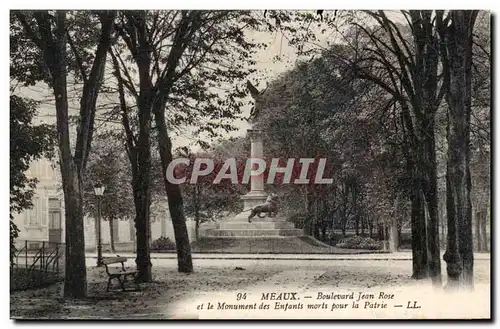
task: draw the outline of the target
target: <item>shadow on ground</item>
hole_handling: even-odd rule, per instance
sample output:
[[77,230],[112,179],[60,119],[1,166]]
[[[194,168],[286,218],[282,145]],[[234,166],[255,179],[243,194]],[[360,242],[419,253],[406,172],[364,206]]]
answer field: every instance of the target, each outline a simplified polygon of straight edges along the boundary
[[[168,312],[168,304],[184,297],[188,294],[204,291],[232,290],[255,283],[279,272],[268,268],[249,271],[236,270],[232,268],[204,267],[201,271],[189,274],[179,273],[176,269],[164,268],[154,268],[154,282],[140,285],[140,291],[132,291],[122,292],[117,285],[114,291],[106,292],[107,277],[103,269],[88,268],[87,274],[88,286],[88,297],[84,300],[64,300],[63,295],[63,284],[59,283],[43,288],[32,290],[19,291],[11,293],[11,318],[17,319],[125,319],[146,317],[163,319]],[[131,283],[130,288],[135,287]]]

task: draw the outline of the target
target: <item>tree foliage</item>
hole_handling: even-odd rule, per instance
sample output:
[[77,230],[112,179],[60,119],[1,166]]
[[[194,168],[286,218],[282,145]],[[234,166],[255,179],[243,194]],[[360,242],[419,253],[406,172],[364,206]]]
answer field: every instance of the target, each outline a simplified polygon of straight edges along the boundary
[[12,262],[12,254],[15,250],[14,241],[18,236],[19,231],[13,220],[14,215],[32,207],[32,200],[38,179],[27,177],[27,172],[31,164],[35,161],[43,157],[48,159],[52,158],[55,139],[56,139],[54,127],[46,124],[38,125],[34,125],[33,120],[37,112],[37,104],[30,100],[24,99],[18,96],[12,95],[10,97],[10,234],[11,264]]
[[120,140],[106,134],[97,136],[94,142],[93,150],[89,157],[85,190],[84,208],[86,213],[96,219],[96,204],[94,192],[94,186],[98,183],[104,185],[105,191],[100,203],[100,212],[103,219],[107,221],[115,219],[128,220],[135,215],[132,191],[130,187],[130,164],[127,160],[125,150]]

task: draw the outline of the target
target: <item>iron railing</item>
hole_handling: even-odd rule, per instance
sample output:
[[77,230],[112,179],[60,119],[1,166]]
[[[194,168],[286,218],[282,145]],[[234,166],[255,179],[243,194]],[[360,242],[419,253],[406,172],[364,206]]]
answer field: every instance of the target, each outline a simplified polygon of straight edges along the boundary
[[62,243],[57,243],[45,241],[34,241],[26,240],[24,241],[16,241],[16,249],[14,253],[13,263],[11,267],[11,289],[15,290],[33,288],[57,281],[64,276],[64,257],[65,245]]

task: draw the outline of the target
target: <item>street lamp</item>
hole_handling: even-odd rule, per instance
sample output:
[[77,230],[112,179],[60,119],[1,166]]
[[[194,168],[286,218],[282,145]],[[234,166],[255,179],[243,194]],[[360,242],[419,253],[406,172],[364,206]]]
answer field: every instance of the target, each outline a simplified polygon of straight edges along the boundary
[[101,183],[96,183],[94,186],[94,191],[96,196],[97,202],[97,256],[97,266],[102,266],[103,264],[102,250],[101,229],[101,225],[100,204],[100,199],[103,195],[105,188]]

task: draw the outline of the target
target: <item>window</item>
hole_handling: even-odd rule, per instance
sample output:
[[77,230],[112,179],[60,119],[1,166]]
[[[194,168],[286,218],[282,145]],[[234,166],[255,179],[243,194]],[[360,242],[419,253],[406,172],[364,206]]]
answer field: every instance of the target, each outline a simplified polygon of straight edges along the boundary
[[27,210],[27,213],[28,225],[32,227],[41,225],[40,224],[41,214],[41,204],[40,200],[42,200],[38,197],[36,197],[32,199],[33,206],[32,208]]
[[49,198],[49,208],[50,210],[54,209],[61,210],[61,201],[57,198]]
[[52,229],[61,229],[61,202],[59,199],[55,198],[50,198],[49,201],[49,228]]

